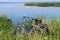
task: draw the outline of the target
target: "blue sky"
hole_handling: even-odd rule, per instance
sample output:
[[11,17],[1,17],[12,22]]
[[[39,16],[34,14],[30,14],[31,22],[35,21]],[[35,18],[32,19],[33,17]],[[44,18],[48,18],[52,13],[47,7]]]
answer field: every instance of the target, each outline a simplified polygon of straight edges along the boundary
[[55,2],[55,1],[59,2],[60,0],[0,0],[0,2]]

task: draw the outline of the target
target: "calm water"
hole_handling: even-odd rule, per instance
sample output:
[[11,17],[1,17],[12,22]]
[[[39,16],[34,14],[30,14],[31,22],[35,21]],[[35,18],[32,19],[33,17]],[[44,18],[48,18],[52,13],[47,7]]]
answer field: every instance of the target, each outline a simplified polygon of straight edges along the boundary
[[21,22],[22,20],[22,18],[24,15],[35,18],[41,16],[42,15],[47,18],[52,18],[59,17],[60,19],[60,7],[35,7],[29,6],[25,6],[24,3],[14,3],[16,4],[10,3],[12,4],[0,4],[0,15],[2,13],[6,15],[11,19],[14,21],[12,22]]

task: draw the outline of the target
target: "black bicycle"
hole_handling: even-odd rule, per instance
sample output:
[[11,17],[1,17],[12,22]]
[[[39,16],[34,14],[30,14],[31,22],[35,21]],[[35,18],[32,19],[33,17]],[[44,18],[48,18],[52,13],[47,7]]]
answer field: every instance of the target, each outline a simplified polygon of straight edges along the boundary
[[[43,28],[45,28],[47,33],[48,33],[49,35],[50,31],[47,24],[43,23],[42,22],[42,18],[41,20],[32,18],[25,16],[23,16],[23,21],[21,25],[17,27],[20,28],[19,33],[20,33],[25,35],[26,34],[32,35],[33,34],[39,33],[37,34],[43,35]],[[34,21],[34,25],[31,26],[31,29],[29,29],[26,23],[27,23],[27,22],[26,18],[32,20],[33,23]]]

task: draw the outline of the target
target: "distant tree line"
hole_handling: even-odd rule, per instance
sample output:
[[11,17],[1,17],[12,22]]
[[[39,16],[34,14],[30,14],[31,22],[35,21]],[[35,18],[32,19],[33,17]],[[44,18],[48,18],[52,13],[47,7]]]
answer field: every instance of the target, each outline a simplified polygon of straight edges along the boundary
[[60,7],[60,3],[58,2],[40,2],[42,3],[38,2],[29,2],[24,4],[26,5],[24,6],[35,6],[46,7],[52,6],[56,7]]

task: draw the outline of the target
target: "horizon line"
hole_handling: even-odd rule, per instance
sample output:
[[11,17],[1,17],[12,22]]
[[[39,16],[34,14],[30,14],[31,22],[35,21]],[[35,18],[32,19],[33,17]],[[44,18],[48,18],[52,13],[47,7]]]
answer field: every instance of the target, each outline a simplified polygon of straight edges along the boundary
[[[28,3],[26,2],[0,2],[1,3]],[[55,0],[54,2],[56,2]],[[30,2],[29,1],[29,3],[30,3]]]

